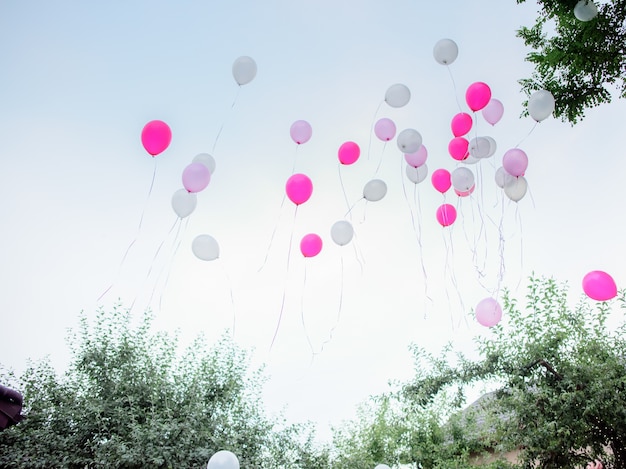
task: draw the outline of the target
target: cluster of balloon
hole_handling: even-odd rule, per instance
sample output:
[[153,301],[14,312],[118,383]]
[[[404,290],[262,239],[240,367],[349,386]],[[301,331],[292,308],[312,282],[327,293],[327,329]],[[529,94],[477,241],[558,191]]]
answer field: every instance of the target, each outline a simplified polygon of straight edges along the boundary
[[597,301],[607,301],[613,299],[617,294],[617,287],[613,278],[607,273],[603,271],[597,270],[588,273],[583,277],[582,284],[583,290],[588,297]]
[[209,460],[207,465],[207,469],[240,469],[240,464],[238,459],[236,455],[230,451],[224,450],[220,450],[212,455]]

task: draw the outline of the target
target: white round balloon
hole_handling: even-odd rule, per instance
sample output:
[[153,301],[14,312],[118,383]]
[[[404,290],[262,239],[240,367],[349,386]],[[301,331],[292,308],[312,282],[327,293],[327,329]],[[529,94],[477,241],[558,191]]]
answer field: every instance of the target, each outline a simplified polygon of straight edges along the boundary
[[508,182],[512,179],[514,179],[514,177],[507,173],[505,169],[501,166],[496,170],[495,177],[495,181],[498,187],[499,187],[503,189]]
[[202,260],[209,261],[217,259],[219,256],[219,246],[216,240],[211,236],[207,234],[203,234],[196,236],[192,242],[192,250],[196,257]]
[[390,106],[395,108],[399,108],[405,106],[409,102],[411,95],[409,88],[403,84],[395,84],[389,87],[385,95],[385,102]]
[[435,45],[433,51],[433,56],[437,62],[443,65],[449,65],[455,61],[458,55],[458,46],[453,40],[445,38],[438,41]]
[[398,147],[403,153],[410,154],[414,153],[418,151],[422,144],[422,136],[417,130],[413,129],[405,129],[398,134],[397,139],[397,143]]
[[458,167],[453,170],[451,174],[451,178],[452,184],[455,189],[460,192],[467,192],[473,187],[475,183],[475,179],[474,174],[469,168],[465,167]]
[[585,22],[589,21],[596,17],[598,13],[598,9],[594,2],[590,0],[581,0],[574,6],[574,14],[576,18],[580,21]]
[[255,78],[257,71],[257,65],[255,61],[251,57],[247,56],[241,56],[234,61],[232,68],[232,73],[235,80],[239,85],[244,85],[250,82]]
[[544,120],[552,114],[555,108],[555,99],[551,92],[547,90],[540,90],[533,93],[530,97],[528,103],[528,111],[530,115],[535,121],[540,122]]
[[512,177],[505,183],[504,188],[505,195],[512,201],[517,202],[522,199],[525,195],[527,191],[527,180],[522,176],[517,177]]
[[491,150],[491,144],[489,140],[485,137],[480,136],[472,138],[469,142],[468,150],[470,155],[476,158],[480,159],[488,157]]
[[331,237],[336,244],[343,246],[347,244],[352,240],[354,233],[351,223],[345,220],[341,220],[336,222],[335,222],[331,228]]
[[214,173],[216,167],[216,163],[214,159],[211,154],[205,153],[200,153],[194,157],[192,162],[198,162],[206,166],[212,176],[213,172]]
[[209,460],[207,465],[207,469],[240,469],[240,465],[237,456],[233,453],[224,449],[213,454]]
[[181,219],[186,217],[190,215],[195,209],[197,205],[197,194],[188,192],[185,188],[181,188],[174,193],[171,201],[172,207],[175,212]]
[[379,201],[386,195],[387,191],[387,186],[385,182],[379,179],[373,179],[368,182],[364,187],[363,192],[363,197],[367,200],[371,202]]
[[418,167],[414,167],[410,165],[406,165],[406,174],[409,180],[415,184],[418,184],[425,180],[428,174],[428,169],[425,163]]

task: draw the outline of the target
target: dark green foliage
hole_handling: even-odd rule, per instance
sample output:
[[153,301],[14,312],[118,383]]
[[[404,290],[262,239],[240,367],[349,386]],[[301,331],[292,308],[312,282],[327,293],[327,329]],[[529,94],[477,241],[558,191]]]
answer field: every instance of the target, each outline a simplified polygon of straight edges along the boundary
[[[578,0],[537,0],[541,8],[533,27],[521,27],[517,33],[532,50],[527,56],[527,60],[533,64],[536,69],[532,77],[520,80],[523,89],[529,96],[534,90],[547,89],[555,96],[555,116],[573,124],[583,118],[585,110],[603,103],[610,102],[615,91],[622,98],[626,98],[626,0],[611,0],[607,2],[597,2],[599,13],[595,18],[587,22],[579,21],[574,15],[573,10]],[[517,0],[519,4],[526,0]]]
[[132,327],[130,314],[115,308],[111,313],[99,312],[95,323],[91,328],[83,316],[78,332],[70,337],[73,359],[66,373],[59,377],[46,360],[33,365],[12,385],[24,393],[26,421],[0,434],[0,468],[202,468],[213,453],[222,449],[234,451],[244,468],[276,467],[315,468],[311,461],[324,460],[324,451],[319,451],[312,445],[311,432],[307,427],[286,426],[264,415],[260,396],[263,380],[260,370],[249,372],[249,357],[225,335],[216,346],[209,349],[200,337],[179,357],[177,339],[170,335],[152,331],[151,316],[146,314],[137,327]]

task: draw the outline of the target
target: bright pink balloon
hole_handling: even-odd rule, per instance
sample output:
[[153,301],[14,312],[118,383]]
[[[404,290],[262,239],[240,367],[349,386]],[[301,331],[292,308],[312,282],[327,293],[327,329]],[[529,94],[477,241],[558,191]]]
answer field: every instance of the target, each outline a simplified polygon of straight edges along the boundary
[[304,257],[313,257],[320,253],[323,243],[321,237],[316,234],[312,233],[304,236],[301,241],[300,246],[300,250]]
[[211,174],[207,166],[199,162],[190,163],[183,171],[182,178],[183,185],[188,192],[192,193],[196,193],[201,191],[207,187],[210,181]]
[[503,115],[504,109],[502,102],[497,99],[492,98],[486,106],[482,109],[482,113],[483,117],[486,121],[492,125],[494,125],[499,122]]
[[460,137],[467,134],[471,130],[473,123],[472,116],[466,113],[461,112],[457,114],[452,118],[451,123],[451,128],[452,132],[455,137]]
[[437,210],[436,215],[437,221],[444,227],[450,226],[455,222],[457,215],[456,209],[453,205],[449,204],[442,204]]
[[471,188],[466,191],[460,191],[456,189],[454,189],[454,192],[460,197],[467,197],[473,193],[475,189],[475,185],[474,184]]
[[172,135],[170,127],[165,122],[158,120],[154,120],[147,123],[144,127],[141,134],[141,140],[145,149],[150,155],[155,156],[166,150],[171,141]]
[[351,141],[347,141],[341,145],[338,151],[338,157],[340,162],[345,165],[350,165],[356,162],[360,155],[360,148],[358,144]]
[[505,153],[503,157],[502,166],[507,173],[511,175],[516,177],[523,176],[528,166],[528,158],[525,152],[518,148],[514,148],[509,150]]
[[422,144],[416,152],[407,154],[404,155],[406,163],[414,168],[420,167],[426,162],[428,154],[426,147]]
[[452,157],[454,159],[458,161],[462,161],[466,159],[470,155],[468,150],[469,146],[469,141],[463,137],[455,137],[449,142],[448,149],[449,153]]
[[309,141],[312,135],[312,130],[311,126],[307,121],[303,120],[298,120],[293,123],[290,129],[290,135],[293,141],[299,145],[305,143]]
[[584,276],[582,283],[583,289],[586,295],[592,299],[599,301],[607,301],[613,298],[617,295],[617,287],[615,281],[608,273],[601,271],[592,271]]
[[311,197],[313,188],[311,179],[306,175],[297,173],[291,176],[286,183],[286,193],[289,198],[294,204],[299,205],[304,203]]
[[469,107],[473,111],[477,111],[483,109],[489,102],[491,98],[491,91],[489,87],[486,83],[480,82],[475,82],[468,87],[466,91],[466,101]]
[[502,310],[500,304],[493,298],[489,297],[480,301],[475,308],[475,317],[480,324],[486,327],[492,327],[498,324],[502,317]]
[[387,118],[380,118],[376,123],[374,129],[375,134],[380,140],[385,141],[389,141],[395,137],[396,131],[396,125],[391,119]]
[[449,190],[452,184],[451,181],[451,175],[449,171],[445,169],[438,169],[433,172],[431,177],[431,181],[435,189],[443,194],[448,190]]

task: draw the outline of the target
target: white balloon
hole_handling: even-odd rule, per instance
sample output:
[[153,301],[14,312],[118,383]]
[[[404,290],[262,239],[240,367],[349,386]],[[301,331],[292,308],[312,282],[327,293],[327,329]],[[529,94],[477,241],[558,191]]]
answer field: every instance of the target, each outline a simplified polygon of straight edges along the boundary
[[455,61],[458,55],[458,46],[453,40],[449,39],[440,39],[435,45],[433,51],[433,56],[437,62],[443,65],[449,65]]
[[453,170],[451,174],[451,178],[452,184],[455,189],[460,192],[467,192],[473,187],[475,183],[475,179],[474,174],[469,168],[465,167],[458,167]]
[[194,157],[192,162],[197,162],[201,163],[205,166],[206,166],[212,176],[213,172],[214,173],[216,167],[216,163],[214,159],[210,154],[206,153],[200,153]]
[[547,90],[540,90],[533,93],[530,97],[528,103],[528,111],[531,117],[537,122],[541,122],[552,114],[555,108],[555,99],[551,92]]
[[192,242],[192,251],[199,259],[207,261],[216,260],[219,256],[219,246],[216,240],[211,236],[207,234],[203,234],[196,236]]
[[506,196],[512,201],[517,202],[522,199],[525,195],[527,191],[527,180],[522,176],[517,177],[512,177],[505,183],[504,190]]
[[598,15],[598,11],[597,7],[593,1],[589,0],[581,0],[574,6],[574,14],[576,18],[580,21],[585,22],[589,21]]
[[240,469],[240,465],[237,457],[234,453],[225,450],[221,450],[212,455],[207,465],[207,469]]
[[395,84],[389,87],[385,95],[385,102],[390,106],[395,108],[399,108],[405,106],[409,102],[411,95],[409,88],[403,84]]
[[245,56],[241,56],[234,61],[232,68],[232,73],[235,80],[239,85],[244,85],[250,82],[255,78],[257,71],[257,65],[255,61],[251,57]]
[[409,180],[415,184],[419,184],[420,182],[424,181],[428,174],[428,169],[425,163],[418,167],[414,167],[410,165],[406,165],[406,174]]
[[501,166],[496,170],[495,177],[495,181],[498,186],[499,187],[503,189],[511,180],[515,178],[515,177],[507,173],[505,169]]
[[352,240],[354,233],[353,227],[348,221],[344,220],[336,221],[331,228],[331,237],[336,244],[343,246],[347,244]]
[[490,145],[490,149],[488,154],[487,154],[486,158],[488,158],[494,155],[497,149],[497,145],[496,140],[489,136],[484,137],[489,141]]
[[404,153],[410,154],[414,153],[418,151],[422,144],[422,136],[417,130],[413,129],[405,129],[398,134],[397,139],[397,144],[399,149]]
[[379,201],[386,195],[387,191],[387,186],[385,182],[379,179],[373,179],[368,182],[364,187],[363,192],[363,197],[367,200],[371,202]]
[[197,194],[188,192],[185,188],[181,188],[174,193],[171,201],[172,207],[175,212],[181,219],[186,217],[190,215],[195,209],[197,205]]
[[485,137],[473,137],[469,142],[468,150],[470,155],[478,159],[487,158],[491,149],[491,144],[489,140]]

